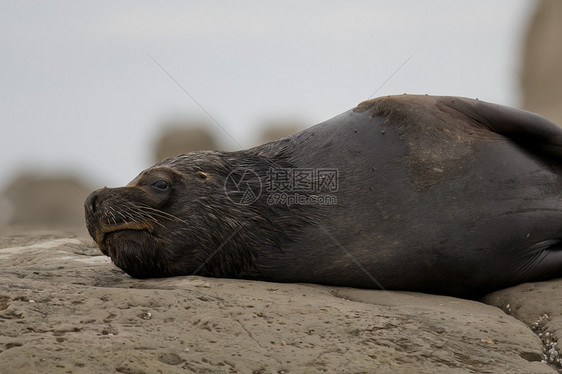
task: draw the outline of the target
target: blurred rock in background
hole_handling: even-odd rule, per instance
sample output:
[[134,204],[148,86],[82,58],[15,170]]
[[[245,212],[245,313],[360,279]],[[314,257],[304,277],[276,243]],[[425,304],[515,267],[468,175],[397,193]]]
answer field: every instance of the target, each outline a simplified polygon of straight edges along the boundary
[[259,144],[262,144],[270,142],[298,132],[308,127],[307,125],[303,124],[298,121],[288,120],[272,120],[266,121],[261,125],[261,130],[259,138]]
[[521,74],[521,86],[522,108],[531,111],[536,112],[562,126],[562,0],[543,0],[538,2],[525,37]]
[[154,163],[158,162],[166,158],[189,152],[205,150],[216,150],[219,148],[213,132],[207,129],[210,127],[202,123],[191,123],[188,121],[176,121],[174,122],[165,124],[162,128],[161,134],[156,141],[154,147]]
[[44,176],[31,173],[24,173],[14,178],[12,182],[0,193],[0,224],[14,226],[50,228],[63,228],[75,231],[81,231],[85,230],[84,210],[83,205],[86,197],[94,189],[74,176],[58,176],[54,175]]

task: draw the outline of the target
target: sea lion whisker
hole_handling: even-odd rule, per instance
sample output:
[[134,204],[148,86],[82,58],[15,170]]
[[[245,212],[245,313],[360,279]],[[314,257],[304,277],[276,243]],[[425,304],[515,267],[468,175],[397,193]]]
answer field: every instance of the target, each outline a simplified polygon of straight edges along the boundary
[[152,217],[150,218],[158,222],[158,219],[161,219],[171,221],[175,220],[177,217],[172,216],[167,214],[164,214],[164,212],[151,212],[145,211],[145,208],[140,208],[144,211],[141,213],[147,217]]
[[137,223],[145,221],[153,221],[151,218],[138,211],[138,209],[136,209],[132,212],[130,211],[126,211],[125,213],[129,218],[132,222]]
[[137,208],[141,214],[152,214],[157,213],[161,218],[172,219],[170,218],[175,218],[175,216],[161,210],[153,208],[149,206],[142,204],[138,204]]
[[143,219],[148,219],[157,222],[157,218],[156,218],[151,214],[141,207],[139,206],[135,206],[134,209],[134,213],[138,218]]
[[139,214],[139,218],[142,219],[147,220],[163,228],[166,228],[166,226],[160,222],[157,218],[146,212],[138,212]]
[[138,204],[138,208],[141,210],[144,210],[158,213],[168,216],[176,217],[171,214],[159,209],[157,209],[148,205],[144,204]]
[[154,223],[158,222],[157,221],[153,216],[146,214],[143,212],[135,212],[135,216],[131,215],[131,219],[137,221],[135,220],[149,221]]
[[111,224],[110,222],[112,221],[114,223],[112,224],[116,226],[117,224],[115,216],[111,215],[111,217],[108,216],[108,223]]
[[[154,223],[163,228],[167,227],[159,221],[153,214],[158,213],[162,218],[169,219],[171,215],[159,210],[151,208],[150,210],[151,212],[146,211],[149,207],[145,205],[141,204],[134,205],[130,203],[129,207],[132,209],[136,216],[134,216],[129,210],[127,213],[133,221],[137,222],[139,220],[145,221],[147,220]],[[173,216],[172,217],[177,219],[177,217]]]
[[[108,226],[119,226],[125,229],[127,228],[138,229],[145,229],[152,233],[151,225],[146,223],[148,222],[164,227],[158,220],[151,216],[139,211],[133,204],[123,204],[125,205],[123,210],[117,210],[112,206],[108,206],[107,208]],[[118,225],[116,215],[122,218],[121,222]],[[110,223],[113,222],[113,225]]]
[[[122,217],[125,222],[128,221],[126,216],[120,211],[117,211],[111,207],[112,210],[120,216]],[[132,217],[128,217],[132,219],[134,218]]]
[[163,218],[166,217],[177,220],[184,223],[184,224],[189,225],[189,224],[187,221],[183,220],[176,216],[172,214],[165,212],[161,210],[157,209],[144,205],[140,206],[141,209],[146,209],[163,216]]
[[116,220],[116,216],[112,213],[115,213],[119,215],[126,221],[126,216],[125,218],[121,212],[116,210],[112,205],[108,206],[109,213],[113,218],[115,222]]
[[[116,224],[116,219],[114,214],[110,211],[108,212],[112,219],[115,224]],[[110,210],[113,208],[109,207]]]

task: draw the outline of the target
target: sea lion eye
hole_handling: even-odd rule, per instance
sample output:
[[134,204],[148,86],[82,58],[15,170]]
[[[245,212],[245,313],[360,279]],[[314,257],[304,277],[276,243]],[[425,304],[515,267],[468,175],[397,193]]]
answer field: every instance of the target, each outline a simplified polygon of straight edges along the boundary
[[161,179],[152,183],[151,185],[156,188],[160,190],[167,190],[169,186],[169,183],[165,180]]

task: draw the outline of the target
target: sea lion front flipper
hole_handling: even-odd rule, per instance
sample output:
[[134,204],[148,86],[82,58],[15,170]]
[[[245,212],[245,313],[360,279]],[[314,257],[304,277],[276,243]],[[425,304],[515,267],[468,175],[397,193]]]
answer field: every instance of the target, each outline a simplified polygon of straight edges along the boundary
[[539,150],[555,157],[562,158],[562,130],[559,126],[545,118],[535,113],[500,105],[472,99],[451,97],[442,97],[439,103],[470,118],[480,127],[504,136],[512,140],[533,151]]

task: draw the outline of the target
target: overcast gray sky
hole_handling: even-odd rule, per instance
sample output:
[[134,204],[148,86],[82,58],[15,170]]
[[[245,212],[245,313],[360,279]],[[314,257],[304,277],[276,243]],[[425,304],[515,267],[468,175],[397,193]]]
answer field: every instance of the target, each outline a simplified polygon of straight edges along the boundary
[[151,164],[152,141],[159,132],[158,123],[176,116],[204,117],[204,113],[150,57],[154,57],[225,129],[211,122],[212,130],[231,149],[255,145],[260,122],[274,118],[298,119],[311,126],[351,108],[372,94],[411,56],[410,60],[377,92],[377,96],[407,92],[466,96],[516,106],[518,102],[518,74],[521,42],[534,2],[529,0],[411,1],[324,1],[101,1],[89,2],[63,1],[36,2],[0,0],[0,188],[18,172],[29,170],[65,173],[78,172],[95,187],[123,185]]

